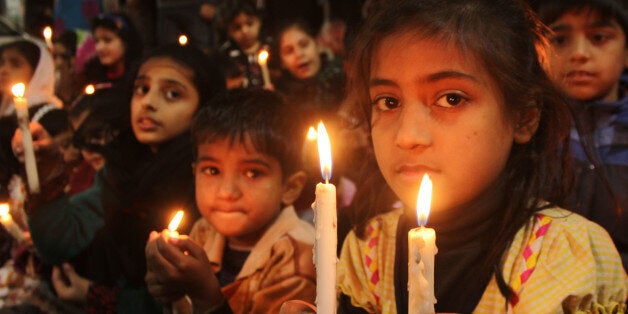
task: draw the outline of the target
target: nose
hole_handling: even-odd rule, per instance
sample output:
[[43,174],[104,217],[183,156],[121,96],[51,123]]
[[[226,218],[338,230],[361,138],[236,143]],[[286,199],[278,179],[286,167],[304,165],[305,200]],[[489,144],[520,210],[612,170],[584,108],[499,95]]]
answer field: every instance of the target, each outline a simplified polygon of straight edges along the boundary
[[242,195],[241,191],[238,184],[237,179],[232,175],[224,175],[220,181],[217,193],[217,196],[219,199],[232,201],[239,199]]
[[582,63],[587,61],[590,57],[590,45],[587,39],[583,36],[578,36],[572,40],[573,42],[571,54],[571,61],[576,62]]
[[157,97],[156,92],[151,89],[145,94],[140,96],[138,96],[138,100],[141,106],[141,108],[147,110],[152,111],[156,111],[157,109],[157,103],[156,99]]
[[432,136],[430,130],[429,107],[416,103],[402,107],[397,126],[397,130],[395,138],[395,145],[400,148],[410,150],[431,145],[432,141]]

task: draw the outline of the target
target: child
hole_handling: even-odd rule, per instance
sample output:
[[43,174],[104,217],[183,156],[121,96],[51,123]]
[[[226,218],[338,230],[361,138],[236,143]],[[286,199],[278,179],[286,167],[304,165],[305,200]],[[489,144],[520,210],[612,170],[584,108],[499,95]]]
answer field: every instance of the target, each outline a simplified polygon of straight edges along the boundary
[[267,49],[267,42],[262,35],[262,13],[246,0],[238,0],[231,4],[225,11],[223,18],[223,28],[228,36],[228,40],[219,48],[223,58],[232,59],[243,71],[247,81],[245,86],[250,87],[262,87],[264,83],[262,76],[261,69],[258,62],[258,55],[261,49]]
[[293,111],[288,109],[279,96],[269,91],[239,89],[217,98],[200,112],[193,123],[192,134],[196,147],[196,159],[194,166],[197,205],[203,217],[195,225],[189,237],[167,238],[166,234],[153,232],[146,247],[148,266],[146,280],[153,295],[163,303],[169,303],[184,295],[190,296],[195,313],[277,313],[283,302],[292,298],[313,302],[315,295],[315,274],[312,258],[314,231],[312,226],[298,218],[291,204],[299,196],[306,176],[299,166],[302,131]]
[[624,269],[628,269],[628,192],[628,147],[625,139],[628,135],[628,80],[621,78],[622,71],[628,64],[628,5],[625,1],[613,0],[589,0],[576,2],[565,0],[540,1],[538,9],[539,17],[552,31],[550,38],[553,50],[549,59],[549,72],[552,79],[562,90],[570,100],[573,123],[571,134],[571,151],[576,161],[576,187],[569,201],[569,208],[602,225],[609,231],[622,257]]
[[[192,174],[189,168],[192,161],[192,150],[189,139],[189,130],[194,114],[214,94],[224,89],[224,78],[201,51],[191,47],[177,46],[161,47],[144,60],[134,76],[133,92],[128,102],[121,102],[109,111],[119,114],[120,128],[109,133],[114,138],[103,149],[107,164],[97,174],[93,185],[88,189],[69,198],[61,194],[63,185],[53,183],[63,181],[64,177],[42,180],[42,193],[31,196],[28,222],[35,248],[49,266],[71,261],[78,274],[67,263],[63,266],[70,283],[63,280],[58,269],[53,274],[53,282],[60,297],[86,302],[89,310],[100,309],[131,313],[160,311],[148,293],[143,279],[146,265],[144,247],[150,231],[166,226],[173,212],[178,209],[184,209],[188,218],[199,216],[194,209],[194,190]],[[33,133],[37,145],[44,145],[46,136],[36,129]],[[182,226],[182,231],[190,230],[190,222]],[[51,177],[42,171],[41,178]]]
[[92,31],[95,43],[96,56],[86,63],[84,68],[81,74],[82,78],[81,85],[110,82],[116,85],[124,82],[125,74],[128,75],[129,67],[141,56],[143,47],[140,36],[130,19],[125,15],[118,13],[102,13],[92,21]]
[[[624,303],[628,294],[628,278],[622,267],[617,251],[604,229],[582,217],[555,206],[565,193],[563,182],[567,169],[563,159],[569,120],[566,106],[540,66],[535,45],[537,22],[517,0],[415,0],[396,2],[369,18],[355,42],[349,74],[352,95],[348,103],[360,105],[369,124],[374,153],[381,174],[403,206],[395,207],[388,203],[371,203],[354,213],[354,229],[345,240],[338,267],[338,284],[341,292],[340,311],[403,313],[408,311],[407,277],[408,261],[407,232],[417,226],[415,208],[421,177],[428,173],[434,184],[428,226],[436,230],[435,282],[436,312],[483,313],[560,313],[604,307],[608,311]],[[377,185],[377,192],[383,197],[387,195],[385,185]]]

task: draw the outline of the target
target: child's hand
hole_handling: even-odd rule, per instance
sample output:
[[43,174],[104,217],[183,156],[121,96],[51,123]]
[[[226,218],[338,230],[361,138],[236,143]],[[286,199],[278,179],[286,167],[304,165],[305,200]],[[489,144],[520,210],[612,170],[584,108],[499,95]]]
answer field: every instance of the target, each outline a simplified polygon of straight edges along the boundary
[[58,266],[54,266],[52,272],[52,282],[56,292],[61,299],[73,301],[84,302],[86,301],[91,282],[88,280],[78,275],[70,264],[65,263],[61,266],[63,270],[61,270]]
[[[36,154],[36,156],[41,155],[37,152],[57,149],[54,144],[53,139],[43,126],[38,122],[34,121],[29,123],[29,128],[32,135],[33,141],[33,149]],[[11,143],[13,152],[16,157],[20,162],[24,163],[24,150],[23,145],[22,134],[21,130],[17,128],[12,139]]]
[[222,303],[224,298],[221,293],[219,284],[203,248],[198,245],[186,236],[180,236],[176,238],[167,238],[163,232],[160,234],[152,232],[146,247],[147,269],[146,281],[150,292],[157,300],[163,303],[170,303],[184,295],[188,295],[192,300],[195,308],[199,310],[211,308]]

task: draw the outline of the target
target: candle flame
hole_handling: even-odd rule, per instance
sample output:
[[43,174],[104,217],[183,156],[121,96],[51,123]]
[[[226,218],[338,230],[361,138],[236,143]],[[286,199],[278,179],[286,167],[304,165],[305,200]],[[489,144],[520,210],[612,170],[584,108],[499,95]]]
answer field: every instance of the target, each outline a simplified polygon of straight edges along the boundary
[[169,224],[168,229],[171,231],[176,231],[183,217],[184,212],[181,210],[179,210],[172,219]]
[[321,169],[321,173],[323,178],[327,183],[331,178],[332,163],[331,154],[331,147],[329,137],[322,121],[318,125],[318,132],[317,136],[318,142],[318,147]]
[[266,65],[269,54],[267,50],[261,50],[258,56],[258,62],[260,66]]
[[9,205],[7,203],[4,203],[0,204],[0,216],[4,217],[5,216],[9,215]]
[[309,130],[308,128],[307,138],[309,141],[313,141],[317,139],[317,133],[316,129],[312,126],[310,126]]
[[430,210],[431,199],[432,195],[432,182],[427,173],[422,178],[418,194],[416,208],[418,225],[422,227],[426,225],[428,218]]
[[52,37],[52,28],[50,26],[46,26],[43,30],[43,35],[46,40],[50,40]]
[[188,42],[188,40],[187,36],[182,34],[183,35],[180,35],[178,39],[179,43],[181,46],[185,46]]
[[91,84],[90,84],[86,86],[84,92],[86,93],[84,94],[90,95],[94,94],[95,90],[95,86]]
[[18,83],[14,85],[13,85],[11,90],[12,90],[13,95],[16,97],[23,97],[25,90],[25,85],[22,83]]

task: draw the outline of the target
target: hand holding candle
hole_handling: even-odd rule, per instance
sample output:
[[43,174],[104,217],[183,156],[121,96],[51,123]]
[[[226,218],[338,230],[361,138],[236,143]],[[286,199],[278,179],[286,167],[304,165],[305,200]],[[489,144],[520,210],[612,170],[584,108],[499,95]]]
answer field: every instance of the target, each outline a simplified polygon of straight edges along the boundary
[[434,258],[437,251],[435,244],[435,230],[430,228],[425,228],[430,208],[432,189],[432,183],[427,174],[425,174],[422,179],[418,195],[416,208],[417,212],[417,219],[420,227],[410,230],[408,234],[408,312],[410,314],[415,313],[420,314],[431,313],[435,313],[434,304],[437,303],[434,292]]
[[25,91],[25,87],[23,83],[20,83],[13,85],[12,90],[14,97],[14,101],[17,118],[20,130],[21,130],[26,172],[30,193],[39,193],[39,181],[32,137],[29,126],[28,104],[26,100],[23,96]]
[[314,260],[317,276],[316,297],[317,313],[336,313],[336,268],[337,258],[336,256],[337,242],[336,190],[334,185],[329,183],[331,176],[331,149],[328,135],[322,121],[318,126],[318,146],[320,158],[322,176],[326,183],[317,183],[316,190],[316,199],[314,205],[314,218],[316,235],[316,239],[314,249]]
[[261,50],[258,56],[258,63],[260,66],[262,74],[263,82],[263,87],[266,89],[271,89],[273,88],[272,83],[270,77],[269,70],[267,65],[267,61],[269,57],[269,54],[267,50]]

